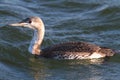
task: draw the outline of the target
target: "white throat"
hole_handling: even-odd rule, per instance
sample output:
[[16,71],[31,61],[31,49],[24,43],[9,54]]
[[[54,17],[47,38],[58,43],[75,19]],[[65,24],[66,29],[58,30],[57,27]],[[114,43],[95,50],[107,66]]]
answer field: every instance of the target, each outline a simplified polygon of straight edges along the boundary
[[28,50],[30,53],[38,55],[40,54],[41,50],[40,48],[44,37],[44,26],[42,26],[41,29],[35,30],[34,29],[34,34],[29,47]]

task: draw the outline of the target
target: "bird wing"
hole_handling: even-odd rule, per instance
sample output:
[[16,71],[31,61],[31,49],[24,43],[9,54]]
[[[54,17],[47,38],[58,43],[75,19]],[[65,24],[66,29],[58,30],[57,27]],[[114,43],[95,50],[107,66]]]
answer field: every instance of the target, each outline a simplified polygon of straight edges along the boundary
[[96,51],[100,50],[100,47],[94,44],[92,44],[85,42],[69,42],[65,43],[61,43],[56,45],[50,46],[46,48],[45,48],[41,51],[45,54],[43,55],[47,55],[45,56],[49,55],[49,56],[55,54],[56,52],[59,53],[66,53],[64,54],[69,53],[75,54],[78,53],[82,53],[80,54],[85,53],[90,54],[94,52],[98,52]]

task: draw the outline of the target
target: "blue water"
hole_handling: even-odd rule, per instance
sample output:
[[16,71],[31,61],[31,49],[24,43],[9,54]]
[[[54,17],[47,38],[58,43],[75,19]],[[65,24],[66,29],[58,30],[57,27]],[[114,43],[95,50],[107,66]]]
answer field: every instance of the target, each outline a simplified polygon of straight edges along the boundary
[[106,60],[102,59],[86,60],[59,60],[45,59],[39,58],[41,59],[35,59],[33,55],[28,52],[27,49],[31,40],[33,31],[30,29],[26,28],[6,26],[7,24],[21,21],[21,20],[31,16],[37,16],[41,17],[45,24],[45,28],[46,30],[44,40],[42,46],[42,48],[58,43],[72,41],[84,41],[103,46],[118,50],[120,49],[120,14],[120,0],[58,0],[23,0],[1,0],[0,3],[0,80],[119,80],[120,78],[120,55],[116,55]]

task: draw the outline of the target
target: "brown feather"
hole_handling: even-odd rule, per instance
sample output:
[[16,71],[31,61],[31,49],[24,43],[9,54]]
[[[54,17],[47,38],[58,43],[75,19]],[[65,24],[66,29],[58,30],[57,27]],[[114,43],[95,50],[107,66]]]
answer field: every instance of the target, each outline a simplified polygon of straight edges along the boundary
[[94,52],[98,52],[101,48],[99,46],[92,44],[84,42],[66,42],[68,43],[63,43],[51,46],[50,46],[46,48],[42,49],[42,53],[41,56],[48,57],[49,58],[50,57],[54,57],[60,55],[65,55],[65,54],[69,56],[70,55],[76,56],[75,55],[83,56],[87,55],[88,56],[92,54]]

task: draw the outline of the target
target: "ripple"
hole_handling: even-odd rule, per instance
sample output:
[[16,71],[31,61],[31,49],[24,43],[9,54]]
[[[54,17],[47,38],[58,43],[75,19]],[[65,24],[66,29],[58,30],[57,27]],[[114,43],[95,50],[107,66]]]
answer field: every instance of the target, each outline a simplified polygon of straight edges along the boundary
[[[41,79],[49,80],[58,79],[56,80],[63,79],[63,80],[70,79],[84,79],[82,80],[91,79],[97,79],[101,80],[106,79],[112,79],[115,77],[116,80],[119,79],[119,66],[119,56],[116,56],[112,58],[106,62],[101,64],[91,63],[90,63],[83,61],[60,61],[56,62],[56,60],[49,60],[43,59],[37,60],[32,57],[28,52],[27,49],[29,45],[30,39],[31,41],[33,31],[29,29],[25,28],[5,26],[7,24],[11,23],[18,22],[23,19],[30,16],[38,16],[42,18],[45,24],[46,31],[44,40],[41,48],[58,43],[72,41],[85,41],[97,44],[102,46],[109,47],[114,49],[119,50],[120,42],[120,37],[119,39],[120,33],[120,22],[120,9],[120,5],[119,0],[108,0],[110,1],[102,0],[68,0],[70,1],[61,0],[57,1],[57,0],[50,1],[46,0],[15,0],[11,1],[5,0],[1,0],[0,3],[0,18],[0,53],[0,66],[0,71],[3,73],[0,73],[0,79],[4,79],[9,80],[17,79],[21,77],[26,80]],[[26,75],[30,75],[31,76],[26,76]],[[87,72],[84,71],[87,70]],[[108,72],[107,74],[105,73]],[[106,74],[105,76],[103,75]]]

